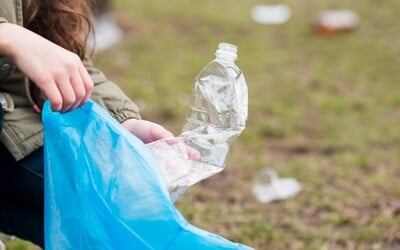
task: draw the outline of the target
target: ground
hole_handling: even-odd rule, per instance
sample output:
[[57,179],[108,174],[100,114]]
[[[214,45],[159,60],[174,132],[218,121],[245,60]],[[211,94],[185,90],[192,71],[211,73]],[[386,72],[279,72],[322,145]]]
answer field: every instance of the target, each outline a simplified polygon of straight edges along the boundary
[[[176,203],[177,207],[192,224],[221,235],[233,241],[241,242],[257,249],[400,249],[400,44],[400,30],[398,26],[399,0],[378,1],[374,0],[359,1],[331,0],[279,1],[288,5],[292,12],[291,18],[283,25],[269,26],[254,23],[250,17],[251,9],[261,1],[181,1],[140,1],[118,0],[114,2],[114,15],[124,32],[124,41],[111,49],[95,56],[94,62],[133,99],[141,106],[143,117],[161,124],[178,135],[186,113],[195,76],[213,57],[217,44],[223,40],[239,46],[238,64],[245,74],[249,89],[249,119],[245,132],[233,143],[224,172],[191,187]],[[265,166],[275,169],[281,177],[295,177],[302,185],[302,190],[297,196],[287,200],[266,204],[259,203],[251,193],[252,181]],[[350,9],[359,15],[361,21],[355,30],[330,36],[317,36],[313,29],[314,20],[320,12],[328,9]]]

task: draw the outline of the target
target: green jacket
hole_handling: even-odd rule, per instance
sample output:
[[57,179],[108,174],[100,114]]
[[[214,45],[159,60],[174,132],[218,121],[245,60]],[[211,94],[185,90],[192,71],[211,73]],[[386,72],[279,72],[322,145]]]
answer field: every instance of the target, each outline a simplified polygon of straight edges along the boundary
[[[32,100],[40,100],[40,93],[34,85],[28,83],[27,77],[22,74],[12,63],[9,58],[0,55],[0,103],[5,111],[3,125],[3,129],[0,135],[0,141],[5,145],[16,160],[20,160],[43,145],[43,128],[40,113],[34,112]],[[121,90],[118,86],[106,79],[102,72],[94,68],[88,61],[84,63],[95,85],[91,98],[106,109],[116,119],[120,122],[122,122],[129,118],[140,118],[138,108]],[[1,0],[0,7],[0,22],[6,22],[23,25],[22,6],[24,0]]]

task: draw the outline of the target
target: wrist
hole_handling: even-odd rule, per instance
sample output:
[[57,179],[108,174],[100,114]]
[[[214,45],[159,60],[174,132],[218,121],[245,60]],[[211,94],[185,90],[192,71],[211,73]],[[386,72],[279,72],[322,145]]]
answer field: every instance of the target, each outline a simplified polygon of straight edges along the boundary
[[6,22],[2,22],[4,23],[0,23],[0,54],[6,56],[10,57],[12,58],[15,52],[14,46],[16,42],[13,42],[13,36],[16,30],[20,28],[22,28],[21,27],[15,24],[8,23]]
[[0,24],[0,54],[6,56],[10,57],[13,61],[20,55],[27,51],[25,48],[33,45],[36,43],[35,38],[36,34],[20,25],[5,22]]

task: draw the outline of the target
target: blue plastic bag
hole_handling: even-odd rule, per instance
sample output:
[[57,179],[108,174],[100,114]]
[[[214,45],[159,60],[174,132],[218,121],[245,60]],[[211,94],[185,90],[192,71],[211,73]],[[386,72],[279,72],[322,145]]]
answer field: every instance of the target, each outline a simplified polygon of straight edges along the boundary
[[45,248],[49,250],[78,249],[114,249],[119,250],[130,249],[252,249],[241,244],[230,242],[222,237],[197,228],[186,221],[171,202],[164,178],[155,159],[144,144],[116,121],[96,103],[90,101],[74,111],[63,114],[51,111],[49,102],[45,103],[42,116],[44,126],[45,162]]

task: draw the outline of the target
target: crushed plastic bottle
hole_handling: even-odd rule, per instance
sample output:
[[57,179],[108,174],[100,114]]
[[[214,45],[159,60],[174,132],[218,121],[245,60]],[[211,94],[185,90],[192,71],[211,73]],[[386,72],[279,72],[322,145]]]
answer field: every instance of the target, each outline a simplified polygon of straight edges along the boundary
[[228,153],[231,144],[240,134],[244,130],[248,114],[248,92],[244,75],[235,63],[237,56],[237,46],[226,43],[220,43],[215,54],[216,58],[202,69],[196,78],[190,108],[182,132],[177,138],[160,140],[149,144],[149,147],[159,162],[165,174],[172,201],[174,201],[192,185],[223,170],[225,166]]
[[237,58],[237,46],[225,43],[220,43],[216,55],[216,59],[211,62],[200,72],[196,78],[190,109],[181,136],[186,137],[195,136],[191,146],[200,151],[201,157],[200,161],[216,167],[224,167],[226,158],[231,142],[241,133],[244,128],[247,117],[247,86],[243,75],[240,69],[236,66],[234,62]]
[[272,168],[266,168],[261,170],[259,174],[254,178],[253,184],[252,191],[257,200],[263,203],[267,203],[278,200],[282,200],[287,199],[293,197],[299,193],[301,189],[301,185],[296,179],[292,178],[279,178],[277,174]]

